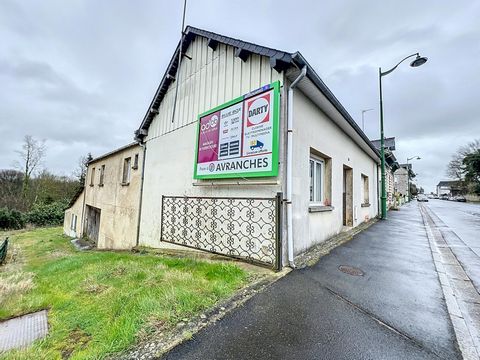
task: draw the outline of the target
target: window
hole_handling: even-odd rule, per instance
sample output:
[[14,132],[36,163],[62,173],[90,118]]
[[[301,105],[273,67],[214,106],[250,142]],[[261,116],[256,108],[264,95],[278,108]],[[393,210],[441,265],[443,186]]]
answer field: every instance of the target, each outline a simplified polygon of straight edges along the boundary
[[76,230],[77,220],[77,216],[74,214],[72,214],[71,219],[71,225],[70,229],[75,231]]
[[95,167],[92,168],[91,177],[90,186],[93,186],[94,185],[95,175]]
[[310,160],[310,203],[323,204],[324,194],[324,174],[325,172],[324,167],[324,161],[317,158],[311,157]]
[[138,169],[138,166],[139,154],[135,154],[134,158],[134,162],[133,169],[136,169],[134,170]]
[[367,176],[363,174],[361,176],[362,180],[363,192],[363,204],[369,204],[369,181],[368,176]]
[[129,184],[130,179],[131,165],[131,157],[129,157],[124,159],[123,173],[122,180],[122,184]]
[[99,186],[103,186],[104,184],[104,179],[105,169],[105,165],[102,165],[100,169],[100,175]]

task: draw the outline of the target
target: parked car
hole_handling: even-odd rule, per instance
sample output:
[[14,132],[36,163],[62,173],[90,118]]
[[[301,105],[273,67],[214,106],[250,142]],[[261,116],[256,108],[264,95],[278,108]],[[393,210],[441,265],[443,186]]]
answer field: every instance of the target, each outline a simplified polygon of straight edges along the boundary
[[460,195],[459,195],[455,197],[455,200],[459,202],[466,202],[466,198],[464,196]]
[[442,200],[448,200],[448,195],[447,194],[443,194],[438,197]]
[[433,194],[433,199],[439,199],[439,196],[437,194]]
[[427,197],[428,196],[423,195],[425,194],[422,194],[418,195],[417,201],[422,202],[427,202],[429,201]]

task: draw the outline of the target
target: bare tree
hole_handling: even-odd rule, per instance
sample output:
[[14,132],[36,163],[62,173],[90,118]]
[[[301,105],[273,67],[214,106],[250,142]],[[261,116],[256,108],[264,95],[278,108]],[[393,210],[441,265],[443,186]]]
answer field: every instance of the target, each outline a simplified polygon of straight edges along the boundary
[[28,192],[32,175],[39,169],[44,159],[46,153],[46,149],[45,140],[38,140],[30,135],[26,135],[24,138],[24,142],[22,146],[22,150],[16,151],[19,155],[21,160],[17,163],[17,167],[23,172],[23,196],[26,197]]
[[468,155],[480,150],[480,139],[475,139],[475,140],[466,145],[459,148],[456,153],[452,155],[452,160],[448,163],[446,173],[448,177],[457,180],[464,180],[463,159]]
[[93,160],[93,157],[91,153],[89,153],[85,156],[81,156],[78,161],[78,165],[76,169],[74,170],[73,175],[78,178],[80,185],[80,186],[84,186],[85,182],[88,163],[92,160]]

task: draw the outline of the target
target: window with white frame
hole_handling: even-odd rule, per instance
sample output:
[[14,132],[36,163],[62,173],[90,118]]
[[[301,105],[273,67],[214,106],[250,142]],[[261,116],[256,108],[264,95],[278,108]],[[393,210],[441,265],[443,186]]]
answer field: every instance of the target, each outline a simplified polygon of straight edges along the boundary
[[325,165],[324,161],[318,158],[314,157],[310,157],[310,203],[319,204],[323,204],[324,194],[324,183]]

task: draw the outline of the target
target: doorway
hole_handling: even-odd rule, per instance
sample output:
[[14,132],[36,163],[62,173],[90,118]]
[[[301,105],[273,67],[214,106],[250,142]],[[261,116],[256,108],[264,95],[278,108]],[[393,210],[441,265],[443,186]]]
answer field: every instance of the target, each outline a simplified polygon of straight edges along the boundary
[[96,244],[98,243],[99,230],[100,224],[101,210],[97,208],[87,205],[86,208],[86,220],[85,235]]
[[343,167],[343,225],[349,227],[353,227],[353,169],[345,165]]

